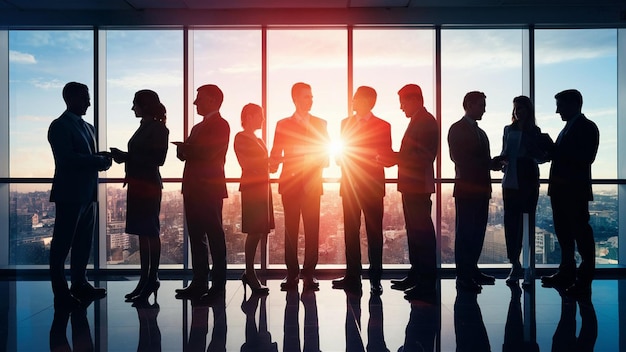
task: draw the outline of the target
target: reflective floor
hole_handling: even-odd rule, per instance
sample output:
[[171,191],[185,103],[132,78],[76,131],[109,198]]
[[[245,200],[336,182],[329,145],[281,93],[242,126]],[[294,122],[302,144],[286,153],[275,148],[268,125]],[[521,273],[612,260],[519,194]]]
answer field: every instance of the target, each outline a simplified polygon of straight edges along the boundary
[[268,280],[270,293],[267,297],[245,296],[240,280],[228,281],[224,303],[208,307],[193,307],[189,301],[174,299],[174,289],[185,286],[183,280],[162,280],[157,303],[138,309],[124,302],[124,294],[132,290],[137,282],[132,277],[96,283],[108,289],[107,297],[92,303],[85,309],[66,314],[54,310],[49,281],[0,281],[0,351],[48,351],[52,345],[65,352],[70,345],[76,351],[90,350],[101,351],[423,351],[626,351],[626,336],[620,333],[626,329],[625,311],[620,303],[626,292],[626,280],[595,280],[591,301],[563,299],[556,290],[542,287],[538,281],[528,290],[507,287],[502,279],[493,286],[485,286],[480,295],[456,291],[454,279],[440,280],[440,303],[433,304],[417,301],[405,301],[402,292],[391,290],[389,280],[383,280],[384,291],[381,297],[369,295],[369,282],[364,281],[363,295],[349,294],[331,288],[331,280],[321,280],[319,292],[302,292],[302,284],[295,291],[281,292],[278,280]]

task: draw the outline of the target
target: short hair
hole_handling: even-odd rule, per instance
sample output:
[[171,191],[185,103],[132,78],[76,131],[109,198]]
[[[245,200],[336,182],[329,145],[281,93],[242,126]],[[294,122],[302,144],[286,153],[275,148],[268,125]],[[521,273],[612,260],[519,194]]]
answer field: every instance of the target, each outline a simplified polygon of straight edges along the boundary
[[404,86],[398,91],[398,94],[400,98],[407,97],[414,97],[418,99],[419,101],[423,102],[423,95],[421,87],[415,84],[408,84]]
[[248,116],[257,112],[261,112],[263,111],[262,107],[256,104],[252,103],[248,103],[242,108],[241,115],[241,126],[245,128],[245,126],[248,122],[247,118]]
[[165,106],[161,103],[159,97],[157,93],[151,90],[147,89],[143,89],[136,92],[135,94],[134,103],[141,107],[143,114],[159,121],[165,122],[166,118],[166,110]]
[[218,103],[218,106],[221,106],[224,96],[222,91],[217,85],[211,84],[206,84],[208,85],[203,85],[198,88],[197,87],[197,92],[205,94],[212,97],[216,99]]
[[87,86],[85,84],[77,82],[68,82],[64,87],[62,91],[62,96],[65,102],[67,103],[70,99],[75,97],[79,95],[81,93],[88,92],[89,90]]
[[463,100],[463,108],[466,109],[470,105],[472,105],[484,100],[486,100],[486,96],[483,92],[477,91],[471,91],[466,94]]
[[574,89],[569,89],[560,92],[555,95],[555,99],[564,101],[569,102],[575,104],[578,109],[582,108],[583,103],[583,99],[582,95],[578,90]]
[[309,84],[301,82],[298,82],[294,84],[291,89],[291,95],[293,100],[296,96],[298,94],[302,91],[306,89],[310,90],[311,88],[311,86]]
[[362,96],[364,98],[369,102],[371,107],[375,105],[377,98],[377,93],[375,89],[371,87],[367,86],[359,86],[355,92],[355,96],[358,95]]

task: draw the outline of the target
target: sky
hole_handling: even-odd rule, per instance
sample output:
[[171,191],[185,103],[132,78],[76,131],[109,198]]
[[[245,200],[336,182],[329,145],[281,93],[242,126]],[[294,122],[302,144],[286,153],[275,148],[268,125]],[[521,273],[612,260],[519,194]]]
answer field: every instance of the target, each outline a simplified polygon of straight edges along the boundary
[[[93,54],[93,31],[42,31],[9,31],[10,127],[10,177],[52,177],[54,169],[52,155],[46,136],[49,123],[64,111],[61,88],[67,81],[78,81],[89,85],[94,103]],[[613,29],[587,30],[535,30],[535,61],[536,113],[538,125],[555,139],[564,124],[555,112],[554,94],[563,89],[578,88],[584,98],[583,112],[599,125],[601,144],[593,170],[593,178],[617,178],[617,31]],[[183,38],[181,30],[109,30],[100,32],[105,35],[106,51],[100,73],[106,84],[104,106],[100,108],[107,118],[100,134],[100,150],[116,147],[125,150],[127,142],[140,123],[131,110],[134,92],[145,88],[156,90],[168,111],[168,125],[171,141],[183,140],[183,115],[185,107],[196,124],[199,120],[191,103],[183,101]],[[479,124],[489,135],[492,156],[500,153],[503,127],[510,122],[513,97],[523,94],[522,29],[486,30],[442,30],[442,45],[441,178],[454,177],[453,165],[449,158],[446,137],[449,126],[463,116],[462,99],[467,91],[482,90],[487,96],[487,110]],[[290,116],[294,110],[290,95],[291,84],[301,81],[311,84],[314,98],[311,113],[327,120],[330,137],[338,140],[340,121],[349,114],[348,77],[348,38],[346,29],[283,29],[268,29],[267,38],[267,143],[271,147],[274,126],[279,119]],[[355,29],[353,39],[353,88],[366,84],[378,90],[378,101],[372,112],[391,123],[393,148],[397,151],[408,120],[399,108],[397,92],[405,83],[416,83],[423,88],[426,108],[435,115],[435,38],[433,29]],[[190,31],[192,39],[190,88],[194,94],[197,87],[209,83],[218,84],[226,95],[221,111],[231,126],[231,141],[226,164],[226,177],[239,177],[241,172],[231,145],[235,135],[240,129],[240,110],[248,102],[262,104],[262,76],[261,31],[256,29],[210,30]],[[161,172],[164,177],[181,177],[183,164],[175,156],[175,149],[171,148]],[[114,165],[101,177],[123,177],[123,165]],[[333,162],[323,174],[327,177],[340,177],[340,169]],[[93,105],[84,118],[93,122],[94,109]],[[397,170],[390,167],[386,177],[395,178]],[[547,177],[549,164],[541,166],[542,177]]]

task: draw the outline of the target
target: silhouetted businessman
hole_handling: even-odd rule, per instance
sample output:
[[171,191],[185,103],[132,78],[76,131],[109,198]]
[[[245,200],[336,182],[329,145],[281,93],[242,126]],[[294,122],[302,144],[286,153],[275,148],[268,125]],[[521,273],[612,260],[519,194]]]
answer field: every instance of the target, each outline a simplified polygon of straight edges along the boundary
[[[490,169],[495,168],[495,163],[491,158],[488,138],[485,132],[478,126],[477,121],[482,119],[486,105],[486,96],[481,92],[473,91],[466,94],[463,101],[465,115],[449,128],[448,139],[450,156],[455,165],[455,183],[453,193],[455,199],[456,217],[455,257],[457,277],[457,288],[480,292],[483,284],[495,284],[495,278],[480,272],[477,265],[482,250],[488,218],[488,208],[491,195],[491,182]],[[498,161],[497,166],[501,167]]]
[[[73,308],[80,304],[79,300],[89,300],[103,297],[106,293],[105,288],[96,288],[87,282],[86,271],[96,224],[96,209],[98,178],[98,171],[107,170],[111,165],[111,157],[98,154],[94,127],[82,119],[90,105],[90,97],[88,87],[82,83],[70,82],[65,85],[62,95],[67,107],[64,113],[50,124],[48,132],[48,140],[51,146],[55,164],[55,169],[50,198],[56,204],[56,217],[50,249],[50,274],[55,306]],[[69,288],[64,271],[65,261],[71,249],[71,288]]]
[[[589,201],[593,200],[591,181],[591,166],[595,159],[599,143],[599,132],[596,124],[585,117],[581,112],[583,98],[579,91],[570,88],[555,95],[557,111],[566,124],[557,138],[551,158],[552,162],[550,172],[548,194],[551,198],[551,202],[555,232],[561,249],[561,261],[558,272],[551,276],[542,277],[542,283],[546,286],[566,288],[568,293],[574,295],[590,295],[595,268],[595,243],[593,231],[589,223]],[[576,271],[575,250],[576,246],[582,259],[579,269]]]
[[436,236],[431,216],[432,201],[431,194],[435,192],[433,164],[438,152],[439,144],[439,127],[434,117],[424,107],[423,95],[420,86],[413,84],[407,84],[398,91],[400,107],[410,121],[403,137],[399,151],[396,156],[398,167],[398,190],[402,195],[402,201],[408,245],[409,259],[411,266],[406,277],[401,280],[392,280],[392,289],[406,290],[405,299],[433,299],[435,295],[436,283]]
[[355,115],[342,120],[341,125],[341,139],[343,143],[343,153],[337,161],[342,171],[340,186],[340,194],[342,198],[344,225],[346,268],[345,276],[332,282],[334,288],[357,291],[361,289],[361,255],[360,238],[361,214],[364,215],[368,246],[369,274],[372,294],[381,294],[382,257],[383,249],[383,221],[385,186],[384,166],[389,166],[393,163],[384,164],[381,160],[389,160],[393,153],[391,146],[391,127],[389,123],[373,115],[371,111],[376,102],[377,94],[373,88],[361,85],[355,93],[352,104]]
[[320,198],[323,192],[322,183],[322,170],[329,164],[327,149],[329,140],[326,121],[309,113],[313,102],[313,97],[310,85],[299,82],[292,86],[291,95],[296,110],[293,115],[277,122],[273,144],[270,155],[270,171],[275,173],[282,162],[282,169],[279,181],[279,192],[282,197],[285,225],[285,263],[287,267],[287,276],[281,284],[281,289],[291,289],[297,286],[300,272],[298,258],[298,235],[301,215],[303,219],[305,243],[305,256],[302,271],[305,289],[317,289],[320,285],[314,276],[318,258],[320,206]]
[[[223,199],[228,197],[227,193],[224,170],[225,157],[229,142],[230,128],[228,122],[221,117],[219,110],[223,101],[223,92],[215,85],[203,85],[197,89],[197,96],[194,102],[198,115],[203,116],[203,120],[194,126],[185,143],[177,143],[177,157],[185,163],[182,185],[182,190],[191,250],[193,270],[193,278],[188,287],[176,290],[178,298],[201,298],[206,301],[211,301],[224,293],[226,281],[226,249],[225,236],[222,224],[222,215]],[[212,287],[208,290],[209,260],[209,249],[213,265],[211,272]]]

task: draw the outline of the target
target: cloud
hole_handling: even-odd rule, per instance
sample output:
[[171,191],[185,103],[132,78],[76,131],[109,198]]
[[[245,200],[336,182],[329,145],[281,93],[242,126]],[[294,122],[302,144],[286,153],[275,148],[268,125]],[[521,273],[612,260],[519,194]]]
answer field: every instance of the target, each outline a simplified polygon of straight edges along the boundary
[[63,87],[64,87],[65,83],[57,79],[48,80],[34,79],[32,81],[31,79],[31,84],[38,88],[47,90],[50,89],[59,89]]
[[9,52],[9,59],[10,63],[25,64],[35,64],[38,62],[37,61],[34,55],[17,51],[11,50]]
[[109,85],[109,88],[116,88],[135,89],[133,90],[141,89],[147,86],[154,88],[165,87],[170,87],[173,85],[178,85],[182,84],[182,72],[175,70],[168,72],[164,72],[160,71],[156,72],[145,72],[123,75],[116,77],[110,77],[107,81]]

